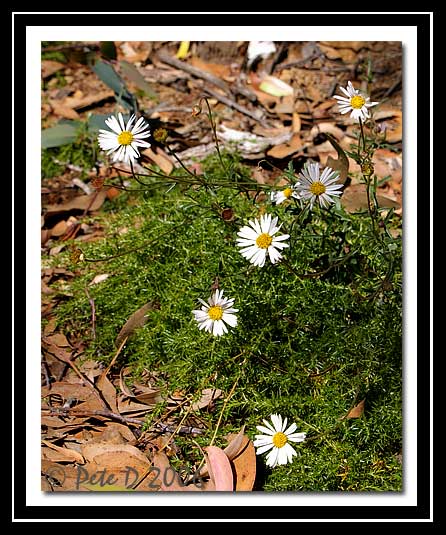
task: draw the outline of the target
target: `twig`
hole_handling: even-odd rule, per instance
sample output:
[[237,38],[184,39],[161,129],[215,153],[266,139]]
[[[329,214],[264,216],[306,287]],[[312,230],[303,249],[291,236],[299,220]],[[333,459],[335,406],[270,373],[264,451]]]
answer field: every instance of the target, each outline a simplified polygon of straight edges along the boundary
[[97,339],[96,338],[96,315],[95,304],[94,299],[91,298],[87,288],[85,288],[85,292],[89,301],[91,307],[92,325],[92,332],[93,340]]
[[218,100],[224,104],[235,109],[240,112],[258,122],[264,122],[264,113],[257,111],[252,112],[239,104],[235,101],[209,88],[205,88],[205,91]]
[[208,72],[202,70],[169,55],[164,52],[160,51],[157,55],[159,60],[167,64],[184,71],[198,78],[205,80],[210,83],[219,87],[228,93],[230,93],[230,87],[225,82]]
[[100,416],[116,420],[122,423],[127,424],[139,425],[141,426],[146,422],[143,420],[137,419],[123,416],[107,410],[91,410],[89,411],[79,410],[75,408],[59,408],[49,407],[42,410],[48,410],[54,414],[64,414],[68,412],[71,414],[78,416]]
[[230,85],[219,78],[208,72],[193,66],[185,62],[179,60],[163,52],[158,52],[158,57],[162,62],[184,71],[193,76],[204,80],[218,87],[223,90],[228,94],[240,94],[252,102],[257,102],[257,96],[250,89],[246,88],[239,83],[235,83]]

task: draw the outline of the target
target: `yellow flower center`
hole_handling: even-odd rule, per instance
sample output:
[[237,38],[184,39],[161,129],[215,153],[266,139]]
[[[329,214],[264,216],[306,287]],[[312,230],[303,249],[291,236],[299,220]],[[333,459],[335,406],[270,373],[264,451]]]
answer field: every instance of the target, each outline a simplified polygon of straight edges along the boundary
[[281,448],[286,444],[288,440],[286,435],[284,433],[280,432],[278,432],[272,437],[272,441],[275,447],[280,448]]
[[119,134],[118,139],[118,143],[121,145],[130,145],[133,140],[133,135],[131,132],[127,131],[123,131]]
[[318,196],[322,194],[326,191],[326,188],[324,184],[318,181],[316,181],[312,183],[310,188],[311,192],[314,195]]
[[358,95],[352,97],[350,103],[353,109],[360,109],[364,106],[365,102],[365,100],[362,96]]
[[283,195],[288,199],[290,198],[293,192],[294,191],[290,188],[287,188],[283,190]]
[[211,320],[218,320],[222,319],[223,314],[223,310],[221,306],[217,305],[213,306],[211,306],[208,310],[208,315]]
[[256,240],[256,244],[259,248],[263,249],[267,249],[270,246],[272,242],[272,238],[269,234],[265,233],[263,233],[258,236]]

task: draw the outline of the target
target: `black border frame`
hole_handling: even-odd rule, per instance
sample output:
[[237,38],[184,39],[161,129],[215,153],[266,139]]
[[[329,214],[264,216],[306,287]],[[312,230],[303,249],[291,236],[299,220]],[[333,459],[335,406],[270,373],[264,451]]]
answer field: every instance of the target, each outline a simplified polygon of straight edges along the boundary
[[[25,469],[24,464],[26,445],[22,435],[26,407],[21,378],[16,372],[15,397],[13,401],[15,430],[14,505],[11,521],[44,519],[61,520],[73,518],[113,520],[129,518],[142,520],[151,518],[182,519],[188,518],[213,519],[227,518],[248,520],[279,519],[292,520],[317,518],[358,520],[375,518],[385,520],[429,520],[431,500],[430,491],[430,366],[427,342],[430,338],[430,267],[427,246],[430,242],[429,216],[430,212],[430,184],[426,178],[430,153],[430,67],[431,12],[417,13],[285,13],[254,13],[169,14],[151,13],[143,14],[127,13],[123,14],[105,13],[96,14],[80,13],[31,13],[12,12],[14,59],[14,87],[15,103],[13,114],[15,125],[14,153],[16,174],[14,183],[19,193],[23,180],[24,138],[18,125],[25,124],[26,85],[24,78],[26,26],[101,26],[118,25],[135,26],[152,25],[235,26],[266,25],[373,26],[417,26],[417,112],[418,134],[418,194],[417,198],[418,222],[418,283],[417,296],[418,348],[417,376],[418,384],[417,491],[418,501],[416,506],[298,506],[246,506],[240,507],[216,506],[162,506],[149,503],[145,506],[95,506],[87,507],[71,506],[26,506]],[[16,371],[22,370],[26,354],[22,307],[17,304],[25,300],[23,280],[26,280],[26,262],[19,261],[24,252],[23,196],[16,194],[14,201],[14,224],[16,240],[14,246],[15,264],[14,268],[16,305],[14,315],[15,353],[13,363]],[[410,128],[408,117],[404,125]]]

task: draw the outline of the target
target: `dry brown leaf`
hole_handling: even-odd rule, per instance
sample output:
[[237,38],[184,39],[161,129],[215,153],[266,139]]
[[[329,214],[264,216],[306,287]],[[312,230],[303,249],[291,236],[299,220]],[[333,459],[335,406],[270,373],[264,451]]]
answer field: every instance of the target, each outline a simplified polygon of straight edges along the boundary
[[113,413],[118,413],[118,410],[116,398],[116,389],[107,377],[107,376],[102,373],[98,380],[96,385],[98,389],[102,394]]
[[56,317],[51,317],[46,325],[45,324],[44,330],[43,332],[44,336],[48,338],[55,330],[57,325],[57,321]]
[[56,237],[62,236],[66,231],[68,227],[68,226],[66,221],[63,220],[59,222],[51,229],[50,230],[50,235]]
[[[91,396],[83,402],[76,406],[76,410],[80,413],[86,412],[87,414],[94,411],[108,410],[103,401],[102,401],[97,393],[96,394],[91,391]],[[106,418],[98,415],[94,415],[95,419],[103,420],[108,418]]]
[[[76,484],[78,477],[78,467],[67,465],[63,465],[53,461],[42,459],[41,464],[41,470],[45,479],[50,486],[50,491],[65,491],[84,490],[77,488]],[[47,490],[46,484],[44,489],[42,487],[42,492]]]
[[252,491],[255,482],[256,472],[256,455],[254,445],[247,435],[243,435],[239,451],[235,457],[230,460],[233,471],[236,491]]
[[174,165],[171,160],[169,156],[159,147],[155,147],[155,150],[152,150],[152,148],[143,149],[142,154],[146,156],[154,162],[165,174],[170,175],[170,174],[174,168]]
[[115,422],[106,422],[104,425],[91,431],[92,437],[88,440],[84,442],[89,443],[97,443],[99,442],[113,444],[123,444],[135,441],[135,437],[129,428],[122,424]]
[[350,410],[346,417],[348,419],[354,418],[358,418],[363,415],[365,403],[365,399],[363,399],[354,407]]
[[88,443],[81,446],[82,453],[86,461],[108,468],[112,469],[124,467],[127,464],[140,467],[144,469],[150,465],[148,458],[138,449],[130,444],[110,444],[105,441],[100,443]]
[[207,388],[202,390],[202,395],[199,401],[196,402],[191,405],[192,410],[197,410],[205,408],[212,404],[213,404],[214,400],[218,399],[222,394],[222,390],[218,389],[211,388]]
[[228,458],[231,460],[239,454],[243,448],[244,438],[244,434],[245,426],[244,424],[238,434],[230,434],[227,438],[229,442],[228,445],[223,449]]
[[293,112],[292,121],[292,130],[295,134],[301,131],[301,121],[300,114],[296,111]]
[[41,393],[41,397],[44,398],[50,395],[60,395],[64,401],[71,399],[83,401],[87,400],[92,394],[92,389],[88,386],[81,383],[55,382],[48,387],[46,386],[42,388]]
[[386,133],[385,138],[386,142],[391,143],[397,143],[402,141],[402,112],[398,109],[384,109],[376,111],[373,115],[374,119],[385,133]]
[[[115,444],[104,442],[99,443],[88,443],[81,446],[81,450],[87,464],[80,468],[80,486],[92,484],[102,484],[122,486],[128,489],[149,469],[150,463],[146,456],[137,448],[129,444]],[[105,474],[100,481],[101,474]]]
[[114,91],[106,89],[108,90],[96,91],[84,96],[82,92],[75,93],[74,96],[67,97],[63,100],[61,104],[66,107],[73,109],[81,109],[98,103],[109,98],[114,96]]
[[102,366],[96,361],[92,360],[88,360],[83,362],[79,369],[90,381],[94,382],[94,379],[102,373]]
[[132,414],[132,416],[136,416],[140,414],[144,414],[153,408],[149,405],[141,403],[137,403],[131,400],[127,399],[123,400],[119,397],[117,402],[118,406],[118,411],[120,415],[128,414]]
[[223,79],[227,77],[230,77],[231,73],[231,69],[230,65],[225,64],[211,63],[203,62],[199,57],[195,56],[190,59],[190,64],[195,67],[204,71],[209,72],[219,78]]
[[[353,212],[368,210],[367,196],[365,184],[355,184],[347,187],[344,192],[341,198],[341,203],[345,210],[350,213],[355,213]],[[400,204],[394,200],[387,196],[379,193],[376,194],[377,200],[380,207],[391,208],[400,208]]]
[[96,211],[101,207],[106,197],[106,192],[103,190],[95,192],[90,195],[81,195],[65,203],[52,205],[47,205],[44,217],[47,218],[50,216],[67,213],[74,211]]
[[156,389],[150,388],[145,387],[141,393],[137,393],[133,396],[136,400],[143,404],[149,405],[155,405],[163,399],[160,393],[160,389]]
[[[85,461],[82,455],[76,451],[72,449],[67,448],[58,446],[46,440],[41,440],[42,443],[50,449],[57,453],[58,457],[59,455],[58,461],[67,462],[75,462],[84,465]],[[48,452],[45,452],[45,447],[42,453],[44,456],[48,454]],[[54,457],[49,460],[57,461]],[[48,458],[49,457],[43,457]]]
[[158,303],[151,301],[144,305],[131,315],[120,331],[115,341],[115,345],[118,347],[121,345],[125,338],[130,336],[136,329],[142,327],[146,323],[147,319],[147,313],[150,311],[158,308]]
[[267,155],[273,158],[281,159],[290,156],[294,154],[303,148],[303,143],[301,138],[299,134],[294,134],[290,141],[273,147],[267,151]]
[[51,60],[42,60],[41,63],[41,73],[42,79],[48,78],[50,76],[60,70],[65,69],[66,65],[60,62],[55,61]]
[[313,126],[310,132],[311,137],[313,138],[322,133],[327,133],[332,135],[335,139],[339,141],[343,138],[345,134],[343,130],[338,127],[333,123],[327,122],[322,122],[314,126]]
[[74,109],[70,107],[65,105],[54,99],[49,99],[49,102],[55,114],[61,117],[68,119],[76,120],[80,118],[80,116]]
[[333,48],[348,48],[353,50],[357,52],[362,49],[370,49],[370,42],[364,41],[320,41],[319,45],[320,44],[329,46]]
[[53,344],[60,347],[66,347],[71,348],[71,346],[68,341],[65,335],[61,333],[58,333],[45,337],[45,341],[50,344]]
[[328,59],[341,59],[347,63],[351,63],[355,61],[356,57],[356,53],[349,48],[333,48],[335,47],[319,44],[319,47],[324,54],[325,54]]
[[48,416],[42,415],[41,418],[41,425],[53,429],[54,429],[67,426],[67,422],[61,419],[60,417],[56,416]]

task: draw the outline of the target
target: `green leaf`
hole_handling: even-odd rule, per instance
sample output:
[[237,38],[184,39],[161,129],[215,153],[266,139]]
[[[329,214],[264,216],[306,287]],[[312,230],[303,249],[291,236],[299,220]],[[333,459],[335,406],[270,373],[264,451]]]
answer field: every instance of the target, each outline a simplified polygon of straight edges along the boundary
[[98,59],[92,67],[93,70],[99,78],[115,92],[115,96],[118,102],[129,109],[133,114],[137,109],[137,103],[133,94],[129,91],[124,82],[115,70],[111,64]]
[[120,64],[122,71],[130,80],[150,98],[154,100],[158,101],[158,96],[146,81],[137,68],[132,64],[126,61],[122,60]]
[[111,65],[99,59],[92,67],[93,70],[101,80],[111,88],[115,93],[120,94],[126,92],[127,88],[122,80]]
[[99,129],[107,129],[106,124],[105,126],[105,121],[109,116],[110,118],[110,114],[93,114],[88,117],[88,131],[93,134],[97,135],[99,131]]
[[60,123],[52,127],[43,130],[41,136],[41,145],[42,149],[57,147],[67,144],[72,143],[76,140],[80,122],[76,121]]

